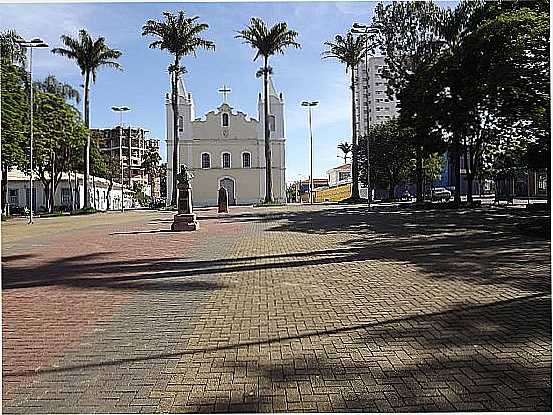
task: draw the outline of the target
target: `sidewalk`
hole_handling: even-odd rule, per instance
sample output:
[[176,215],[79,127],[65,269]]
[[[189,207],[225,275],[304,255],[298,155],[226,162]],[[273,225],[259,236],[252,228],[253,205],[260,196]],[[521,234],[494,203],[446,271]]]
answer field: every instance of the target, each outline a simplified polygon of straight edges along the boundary
[[295,206],[275,209],[237,208],[228,215],[218,215],[212,210],[199,212],[200,231],[192,233],[169,233],[171,213],[139,212],[126,218],[113,215],[73,227],[59,225],[33,228],[32,245],[17,232],[3,234],[3,409],[4,413],[71,412],[202,412],[355,411],[374,412],[469,411],[547,411],[551,409],[551,318],[549,241],[516,234],[514,224],[526,213],[502,210],[458,212],[372,211],[350,206]]

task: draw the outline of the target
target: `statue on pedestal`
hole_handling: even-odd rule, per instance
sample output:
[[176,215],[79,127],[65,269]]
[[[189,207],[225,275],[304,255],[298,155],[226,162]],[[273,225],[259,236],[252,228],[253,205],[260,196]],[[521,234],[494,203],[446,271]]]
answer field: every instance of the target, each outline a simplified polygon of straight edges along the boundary
[[185,165],[181,165],[179,174],[177,176],[177,189],[178,193],[177,204],[178,213],[174,216],[174,220],[170,230],[177,231],[190,231],[199,229],[199,224],[193,211],[192,202],[192,190],[190,184],[190,179],[194,177]]
[[221,187],[218,192],[218,213],[228,213],[228,195],[227,190],[223,187]]

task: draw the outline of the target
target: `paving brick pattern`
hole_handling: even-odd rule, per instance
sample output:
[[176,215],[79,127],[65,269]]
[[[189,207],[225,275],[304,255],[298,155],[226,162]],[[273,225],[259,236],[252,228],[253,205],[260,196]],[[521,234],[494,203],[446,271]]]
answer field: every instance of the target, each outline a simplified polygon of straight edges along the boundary
[[[217,216],[213,211],[201,212],[201,232],[186,234],[159,232],[169,226],[169,215],[148,216],[135,223],[99,225],[49,239],[40,256],[17,257],[16,243],[4,267],[4,333],[4,371],[3,411],[7,413],[96,412],[323,412],[522,411],[551,410],[551,318],[549,241],[518,234],[515,227],[527,214],[511,210],[456,212],[365,211],[360,208],[328,207],[263,210],[235,209],[231,215]],[[28,317],[16,310],[29,306],[48,315],[24,330]],[[14,349],[26,352],[33,364],[20,364]],[[63,340],[38,343],[36,334]],[[59,290],[74,292],[64,298],[55,297]]]

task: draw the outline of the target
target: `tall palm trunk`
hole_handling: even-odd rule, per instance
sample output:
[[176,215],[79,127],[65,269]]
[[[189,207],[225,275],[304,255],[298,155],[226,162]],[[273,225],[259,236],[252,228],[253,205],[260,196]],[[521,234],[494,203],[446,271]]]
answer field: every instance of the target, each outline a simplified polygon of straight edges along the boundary
[[266,188],[265,203],[270,203],[273,201],[272,182],[272,166],[270,142],[269,110],[268,81],[268,58],[264,56],[264,130],[265,148],[266,170]]
[[178,106],[178,65],[179,61],[176,57],[175,62],[175,72],[173,72],[172,95],[173,123],[173,142],[174,140],[172,163],[172,184],[171,205],[177,205],[177,176],[179,168],[178,165],[178,149],[179,145],[178,128],[178,119],[179,115]]
[[359,178],[358,170],[359,170],[358,162],[357,145],[357,135],[356,120],[355,97],[355,78],[354,69],[352,66],[351,77],[351,88],[352,96],[351,100],[352,104],[352,182],[351,199],[360,199],[358,182]]
[[[88,185],[90,170],[90,131],[88,130],[87,135],[87,139],[85,144],[84,155],[85,161],[84,184],[84,208],[89,207],[89,202]],[[84,112],[85,126],[89,129],[90,128],[89,107],[89,92],[90,72],[86,72],[85,76],[84,91]]]

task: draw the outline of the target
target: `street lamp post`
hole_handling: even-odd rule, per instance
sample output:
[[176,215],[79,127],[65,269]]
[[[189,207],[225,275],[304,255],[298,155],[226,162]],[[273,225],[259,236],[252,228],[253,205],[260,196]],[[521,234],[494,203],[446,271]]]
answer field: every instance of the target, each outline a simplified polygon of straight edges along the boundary
[[29,65],[29,75],[30,83],[29,81],[30,97],[30,177],[29,182],[30,186],[29,193],[29,224],[33,224],[33,141],[34,137],[33,126],[33,89],[32,66],[33,48],[45,48],[49,46],[44,41],[39,38],[35,38],[29,41],[21,40],[16,40],[16,42],[22,46],[30,49],[29,56],[30,54]]
[[[125,211],[124,203],[125,201],[125,194],[123,188],[123,113],[127,111],[131,111],[129,107],[111,107],[112,111],[119,112],[119,162],[121,182],[121,212]],[[130,158],[129,161],[130,164]]]
[[308,117],[310,136],[310,186],[309,203],[313,205],[313,189],[314,191],[313,184],[313,144],[312,123],[312,119],[311,108],[318,105],[318,101],[302,101],[301,106],[308,107]]
[[[113,105],[112,110],[116,112],[119,112],[120,116],[119,140],[119,146],[120,168],[121,194],[121,212],[124,212],[124,195],[123,174],[123,169],[122,146],[122,142],[123,136],[122,132],[123,126],[123,113],[131,109],[125,106],[120,107],[114,106]],[[130,158],[129,160],[129,169],[130,167]],[[129,138],[130,140],[130,135]]]
[[[350,31],[353,34],[357,34],[364,35],[365,39],[365,73],[367,81],[367,87],[369,83],[368,56],[368,35],[378,33],[378,30],[370,27],[364,24],[357,23],[353,23],[352,28]],[[370,119],[370,115],[367,110],[367,130],[366,134],[367,146],[366,154],[367,158],[367,200],[368,206],[370,209],[371,205],[372,195],[370,183],[370,146],[369,139]]]

